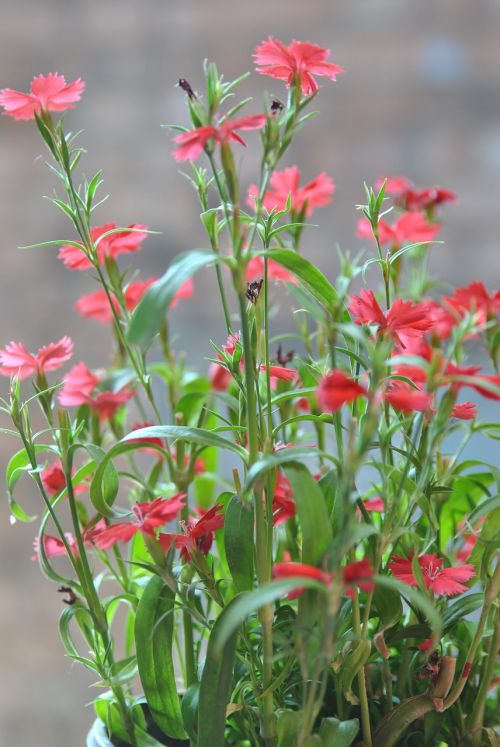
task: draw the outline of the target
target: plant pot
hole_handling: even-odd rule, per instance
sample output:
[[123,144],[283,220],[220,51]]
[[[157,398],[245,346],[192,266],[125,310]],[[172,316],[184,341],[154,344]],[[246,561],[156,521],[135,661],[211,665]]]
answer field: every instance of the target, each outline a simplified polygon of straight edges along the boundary
[[[107,732],[106,725],[100,719],[96,719],[87,735],[86,747],[129,747],[126,743],[121,740],[112,741],[109,737]],[[149,717],[146,710],[146,716],[148,724],[148,734],[158,741],[159,744],[165,745],[165,747],[189,747],[189,740],[180,740],[167,737],[154,723]]]

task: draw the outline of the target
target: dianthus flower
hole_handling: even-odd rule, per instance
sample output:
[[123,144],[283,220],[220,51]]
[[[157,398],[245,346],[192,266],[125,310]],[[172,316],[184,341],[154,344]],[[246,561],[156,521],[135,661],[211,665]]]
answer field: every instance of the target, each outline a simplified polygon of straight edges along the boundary
[[159,542],[166,553],[173,543],[179,549],[181,558],[186,562],[190,562],[193,554],[200,553],[206,556],[211,548],[214,537],[214,532],[220,529],[224,524],[223,505],[216,505],[205,512],[201,512],[201,517],[197,520],[193,517],[190,517],[189,522],[180,522],[184,532],[180,534],[174,534],[164,533],[159,536]]
[[4,114],[12,117],[17,120],[29,120],[45,111],[62,111],[73,108],[75,103],[79,101],[86,84],[79,78],[68,84],[63,76],[56,73],[49,73],[45,76],[40,74],[32,79],[30,94],[7,88],[0,91],[0,104],[4,109]]
[[[275,210],[281,211],[285,209],[289,196],[291,210],[299,214],[305,206],[305,213],[307,217],[311,216],[315,208],[327,205],[331,202],[335,187],[333,181],[325,172],[321,172],[315,179],[300,187],[300,172],[297,166],[293,166],[280,171],[275,171],[270,178],[270,189],[264,194],[263,205],[268,212]],[[254,208],[259,188],[255,185],[251,185],[248,190],[248,205]]]
[[357,382],[351,378],[343,370],[334,370],[321,379],[317,392],[319,408],[323,411],[334,412],[341,408],[345,404],[355,400],[362,396],[367,396],[367,390]]
[[349,310],[357,324],[370,323],[378,324],[379,333],[387,332],[393,340],[404,348],[400,335],[407,337],[420,337],[422,333],[432,328],[434,321],[428,318],[426,305],[422,303],[417,304],[397,298],[388,311],[384,313],[377,301],[373,292],[362,289],[359,296],[352,296]]
[[[271,259],[268,259],[268,279],[278,282],[289,282],[294,284],[298,283],[298,279],[285,268],[277,262]],[[247,283],[264,277],[264,258],[260,256],[255,256],[248,263],[246,271],[246,277]]]
[[[284,561],[273,565],[273,578],[277,579],[290,578],[307,578],[315,580],[328,586],[334,581],[334,574],[324,571],[314,566],[292,561]],[[368,559],[354,562],[346,566],[342,570],[343,582],[345,587],[357,586],[363,590],[370,591],[373,589],[373,583],[369,580],[374,576],[374,571]],[[289,593],[288,598],[292,599],[296,598],[304,593],[304,589],[297,589]],[[353,589],[348,589],[346,593],[351,597],[353,593]]]
[[296,515],[296,506],[293,497],[293,491],[290,482],[281,471],[278,471],[275,485],[272,508],[273,514],[273,525],[278,526]]
[[[58,494],[62,490],[66,488],[66,480],[60,459],[56,459],[51,465],[42,470],[40,474],[40,478],[46,492],[51,496]],[[82,484],[73,485],[73,491],[75,494],[83,492],[86,490],[86,485]]]
[[[285,367],[273,365],[269,365],[269,373],[271,378],[273,378],[289,382],[293,381],[298,379],[298,371],[295,369],[289,369]],[[259,368],[259,370],[265,372],[267,367],[263,363]]]
[[154,538],[156,530],[179,516],[184,504],[186,494],[180,493],[168,499],[159,497],[150,502],[136,503],[132,508],[133,517],[128,521],[122,521],[110,526],[95,535],[94,542],[101,549],[108,549],[119,541],[128,542],[137,532]]
[[402,208],[409,211],[419,211],[432,209],[445,202],[454,201],[457,199],[456,194],[449,190],[439,186],[435,186],[420,188],[417,187],[405,177],[400,176],[396,177],[388,177],[377,180],[375,188],[380,189],[385,181],[386,183],[385,194],[393,196],[397,205]]
[[217,143],[223,143],[233,141],[245,146],[246,144],[242,137],[235,131],[240,130],[253,130],[262,128],[266,122],[266,117],[263,113],[244,117],[234,120],[228,120],[218,126],[211,125],[203,126],[176,136],[172,141],[177,145],[171,153],[177,162],[189,160],[194,161],[200,156],[209,140],[213,139]]
[[443,306],[455,314],[457,319],[463,318],[467,314],[473,314],[478,325],[484,324],[491,319],[495,319],[500,310],[500,291],[489,294],[482,282],[475,281],[470,283],[467,287],[456,289],[453,295],[443,297]]
[[23,344],[18,342],[9,342],[4,349],[0,350],[0,374],[6,376],[19,375],[22,380],[32,375],[41,376],[48,372],[55,371],[71,358],[73,351],[73,342],[67,335],[57,342],[49,344],[39,349],[36,354],[29,352]]
[[[423,212],[417,212],[405,212],[392,225],[382,219],[378,224],[378,232],[379,240],[381,245],[390,244],[395,248],[408,244],[433,241],[440,230],[440,224],[430,223]],[[374,240],[373,232],[369,221],[365,218],[361,218],[358,223],[357,230],[357,235],[362,238],[369,238]]]
[[[443,560],[435,554],[425,554],[418,557],[418,561],[426,587],[438,595],[451,596],[465,592],[467,588],[463,583],[474,577],[474,567],[471,563],[442,569]],[[388,566],[395,577],[411,586],[419,586],[414,576],[412,566],[412,557],[406,558],[394,555]]]
[[304,95],[308,95],[316,92],[318,88],[314,75],[326,77],[335,82],[337,74],[345,72],[343,68],[327,61],[331,51],[307,41],[299,41],[293,40],[289,46],[271,36],[258,45],[253,56],[257,72],[280,80],[284,80],[289,87],[298,82]]
[[63,378],[63,385],[58,396],[60,405],[68,407],[88,404],[99,416],[100,420],[111,419],[120,407],[133,397],[134,393],[125,387],[118,392],[106,391],[99,391],[98,387],[101,383],[102,379],[91,372],[85,363],[81,362],[73,367]]
[[[115,259],[119,254],[140,251],[142,242],[147,238],[147,227],[141,224],[130,224],[127,228],[131,230],[120,231],[101,238],[104,234],[117,228],[117,223],[110,223],[91,229],[91,236],[93,243],[98,241],[97,252],[98,263],[102,265],[106,257]],[[62,245],[59,250],[58,256],[69,269],[83,271],[91,268],[92,264],[86,255],[84,249],[71,245]]]

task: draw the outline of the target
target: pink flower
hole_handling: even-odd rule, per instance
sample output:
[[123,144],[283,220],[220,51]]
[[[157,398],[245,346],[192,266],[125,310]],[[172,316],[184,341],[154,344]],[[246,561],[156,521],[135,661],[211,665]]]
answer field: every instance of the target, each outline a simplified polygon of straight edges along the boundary
[[[288,369],[281,366],[269,365],[269,371],[271,378],[275,378],[281,380],[290,382],[298,379],[298,371],[295,369]],[[266,367],[264,364],[259,367],[259,371],[266,371]]]
[[254,60],[257,72],[277,79],[284,80],[290,88],[296,81],[300,86],[304,95],[308,95],[316,92],[318,88],[314,75],[323,76],[335,81],[338,74],[345,72],[343,68],[327,61],[331,51],[306,41],[302,42],[294,40],[287,46],[273,37],[270,37],[255,48]]
[[[405,212],[391,225],[384,220],[380,220],[378,226],[379,240],[382,245],[386,244],[390,244],[394,247],[398,247],[405,244],[433,241],[441,228],[440,224],[432,224],[428,222],[423,212]],[[357,232],[358,237],[374,239],[372,229],[369,221],[365,218],[361,218],[358,223]]]
[[434,321],[428,318],[427,309],[425,303],[417,304],[397,298],[387,312],[383,312],[375,297],[373,291],[362,289],[359,296],[352,296],[349,310],[357,324],[370,323],[378,324],[379,333],[387,332],[394,340],[404,348],[400,335],[408,337],[420,337],[422,333],[432,328]]
[[235,351],[237,346],[241,344],[241,338],[240,333],[234,335],[232,334],[228,335],[226,342],[222,347],[222,350],[229,355],[233,355]]
[[[113,319],[110,303],[105,291],[101,289],[94,292],[81,296],[79,300],[75,303],[75,309],[85,318],[91,318],[102,323],[110,323]],[[115,297],[111,296],[113,306],[117,315],[120,313],[119,303]]]
[[[277,281],[278,282],[289,282],[294,284],[298,283],[298,279],[285,268],[277,262],[269,258],[268,263],[268,279]],[[264,259],[260,256],[255,256],[248,263],[246,273],[246,277],[247,283],[264,277]]]
[[[122,231],[111,234],[100,240],[97,247],[97,254],[99,265],[103,264],[106,257],[115,259],[119,254],[140,251],[142,242],[147,238],[147,227],[141,224],[131,224],[127,227],[134,230]],[[83,271],[91,268],[92,264],[85,254],[84,249],[69,245],[65,245],[60,248],[58,256],[69,269]],[[106,233],[117,228],[117,223],[111,223],[91,229],[91,238],[94,243]]]
[[317,393],[319,408],[323,411],[334,412],[341,408],[344,404],[355,400],[362,396],[368,395],[366,389],[351,378],[344,371],[338,370],[333,370],[320,381]]
[[[47,557],[58,557],[67,555],[66,548],[62,540],[57,537],[49,535],[43,535],[43,547]],[[65,535],[67,542],[73,554],[77,554],[77,544],[75,538],[71,533],[67,532]],[[34,553],[31,560],[39,560],[40,543],[40,539],[38,535],[34,538],[33,545]]]
[[109,549],[118,541],[128,542],[138,532],[148,536],[154,537],[157,529],[178,517],[184,505],[185,493],[180,493],[168,499],[157,498],[150,502],[137,503],[132,507],[133,517],[130,521],[119,522],[105,529],[97,534],[94,539],[96,545],[101,549]]
[[12,342],[6,345],[5,349],[0,350],[0,374],[5,376],[18,375],[23,379],[32,375],[41,376],[48,372],[53,371],[59,368],[70,359],[73,353],[73,342],[68,336],[64,336],[58,342],[49,344],[39,349],[36,354],[30,353],[22,343]]
[[[475,576],[474,567],[471,563],[442,569],[443,560],[434,554],[425,554],[418,557],[418,561],[426,587],[438,595],[451,596],[465,592],[468,588],[462,584]],[[406,558],[394,555],[388,566],[395,577],[411,586],[419,586],[412,571],[412,557]]]
[[59,401],[61,405],[66,407],[88,405],[99,415],[100,420],[111,419],[116,413],[119,408],[134,396],[133,392],[124,387],[119,392],[101,391],[97,389],[101,382],[101,378],[93,374],[87,367],[85,363],[81,362],[73,367],[63,378],[63,386],[59,393]]
[[236,131],[239,130],[252,130],[262,128],[266,122],[266,116],[263,114],[258,114],[235,119],[237,120],[227,120],[222,124],[218,126],[211,125],[200,127],[188,132],[183,133],[175,137],[173,141],[176,145],[172,154],[176,161],[196,160],[201,154],[209,140],[212,139],[217,143],[224,143],[232,141],[237,142],[242,145],[246,146],[246,143]]
[[[315,580],[326,585],[330,585],[333,581],[333,574],[322,570],[314,566],[297,562],[289,561],[274,564],[273,569],[273,577],[278,579],[285,578],[307,578]],[[369,560],[365,559],[349,564],[342,569],[343,581],[345,586],[359,586],[362,590],[371,591],[373,588],[373,583],[369,580],[374,576],[374,571]],[[296,598],[304,593],[304,589],[297,589],[287,595],[290,600]],[[352,590],[348,589],[347,594],[352,597]]]
[[[281,211],[285,209],[289,195],[291,202],[291,210],[299,214],[306,205],[305,214],[308,218],[313,212],[315,208],[325,206],[331,202],[335,187],[331,178],[323,171],[312,181],[301,187],[299,186],[300,178],[300,172],[297,166],[293,166],[280,171],[275,171],[272,175],[270,181],[270,190],[265,193],[262,203],[268,212],[275,210]],[[253,208],[259,191],[256,185],[251,185],[248,190],[248,205]]]
[[25,93],[7,88],[0,91],[0,104],[4,109],[4,114],[12,117],[17,120],[27,120],[34,119],[35,114],[39,115],[44,111],[62,111],[73,108],[75,103],[80,99],[86,84],[79,78],[68,84],[63,76],[56,73],[48,73],[47,76],[41,75],[37,76],[32,80],[30,93]]
[[174,534],[164,533],[159,535],[159,542],[166,553],[174,542],[176,547],[180,551],[180,556],[186,562],[190,562],[193,554],[200,553],[206,556],[211,548],[214,537],[214,532],[220,529],[224,524],[223,505],[216,505],[205,512],[200,512],[201,516],[197,521],[191,516],[188,523],[180,522],[184,532],[183,534]]
[[[46,467],[40,474],[40,478],[47,493],[51,496],[58,494],[62,490],[66,488],[66,480],[60,459],[56,459],[51,465]],[[76,485],[73,484],[73,490],[75,494],[83,492],[86,490],[86,486],[82,484]]]

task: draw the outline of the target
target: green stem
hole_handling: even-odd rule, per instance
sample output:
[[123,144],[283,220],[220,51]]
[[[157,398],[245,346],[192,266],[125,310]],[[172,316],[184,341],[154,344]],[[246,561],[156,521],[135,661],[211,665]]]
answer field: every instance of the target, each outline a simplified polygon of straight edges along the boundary
[[[361,715],[362,731],[364,743],[364,747],[372,747],[372,742],[369,709],[366,685],[365,669],[362,667],[357,676],[358,680]],[[352,600],[353,622],[354,631],[359,638],[362,637],[359,602],[357,591],[353,591],[354,595]]]
[[485,705],[489,686],[494,674],[496,664],[498,647],[500,642],[500,615],[497,613],[493,635],[491,636],[489,648],[486,660],[486,664],[482,675],[468,727],[473,734],[474,745],[479,745],[484,716]]

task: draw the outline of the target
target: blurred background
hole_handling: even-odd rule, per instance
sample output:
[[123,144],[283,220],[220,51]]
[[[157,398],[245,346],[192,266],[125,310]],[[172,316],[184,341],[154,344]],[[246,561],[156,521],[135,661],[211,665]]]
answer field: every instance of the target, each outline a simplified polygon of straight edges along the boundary
[[[445,208],[444,244],[433,248],[432,272],[450,286],[465,285],[473,278],[483,280],[490,290],[500,287],[498,220],[500,187],[500,3],[496,0],[438,0],[417,3],[412,0],[149,0],[1,0],[0,85],[26,91],[34,74],[58,71],[69,81],[81,76],[88,84],[80,105],[67,115],[67,128],[84,130],[79,141],[88,151],[81,168],[89,177],[102,167],[109,200],[95,216],[96,224],[141,222],[162,233],[148,238],[141,254],[132,258],[143,277],[162,272],[176,253],[204,244],[196,200],[170,154],[169,134],[160,123],[187,123],[183,94],[174,86],[179,77],[187,78],[195,90],[202,90],[202,58],[214,59],[229,80],[252,68],[251,55],[256,44],[271,34],[287,43],[293,38],[306,39],[332,49],[331,60],[347,70],[334,85],[320,78],[319,117],[307,124],[283,164],[299,164],[306,181],[325,169],[338,185],[333,204],[314,215],[320,227],[308,230],[303,243],[305,254],[333,278],[337,267],[335,244],[357,252],[363,245],[353,236],[358,215],[354,206],[363,200],[363,180],[370,184],[381,175],[404,174],[420,185],[440,184],[457,192],[459,201]],[[57,258],[57,248],[20,251],[16,247],[46,240],[74,238],[63,215],[41,196],[52,192],[55,182],[39,157],[43,150],[35,125],[3,117],[0,122],[0,348],[13,338],[34,349],[67,333],[76,341],[75,359],[102,366],[109,356],[109,330],[92,321],[83,322],[72,306],[79,295],[95,289],[87,273],[69,273]],[[0,702],[0,745],[58,747],[81,744],[94,713],[82,706],[93,698],[91,676],[64,658],[56,627],[62,600],[30,559],[35,524],[10,527],[5,500],[0,505],[0,665],[3,697]],[[172,316],[172,326],[190,362],[205,369],[210,339],[223,341],[223,329],[211,273],[199,273],[195,299],[181,303]],[[255,74],[241,86],[240,95],[256,97],[248,111],[259,112],[264,89],[283,97],[281,82]],[[257,165],[252,147],[245,153],[244,176],[254,182]],[[11,439],[0,436],[2,469],[18,445]],[[19,496],[36,512],[27,480]]]

